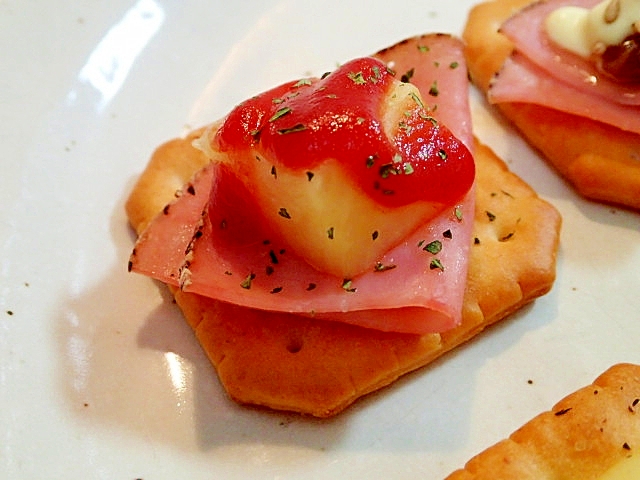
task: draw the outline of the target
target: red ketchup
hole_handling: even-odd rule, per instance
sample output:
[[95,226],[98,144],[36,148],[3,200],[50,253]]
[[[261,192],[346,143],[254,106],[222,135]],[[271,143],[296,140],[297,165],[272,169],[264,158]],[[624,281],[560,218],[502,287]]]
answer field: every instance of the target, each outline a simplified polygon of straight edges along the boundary
[[382,128],[382,106],[395,79],[384,63],[374,58],[360,58],[347,63],[321,79],[306,79],[281,85],[244,102],[231,112],[216,135],[214,147],[222,151],[233,151],[254,148],[272,160],[287,168],[309,171],[329,158],[336,159],[357,186],[383,206],[398,207],[418,201],[453,204],[467,192],[473,183],[475,172],[472,154],[446,127],[438,122],[415,96],[416,105],[402,116],[395,138],[388,138]]

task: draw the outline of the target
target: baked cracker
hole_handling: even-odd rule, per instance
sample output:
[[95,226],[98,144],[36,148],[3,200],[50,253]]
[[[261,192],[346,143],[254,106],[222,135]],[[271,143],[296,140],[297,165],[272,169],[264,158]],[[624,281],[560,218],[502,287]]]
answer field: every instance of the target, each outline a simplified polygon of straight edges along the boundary
[[[220,380],[230,397],[239,403],[258,405],[322,417],[334,416],[361,396],[387,385],[403,374],[423,366],[549,290],[555,280],[555,268],[561,218],[556,209],[543,200],[484,145],[477,145],[475,154],[477,171],[475,227],[461,326],[442,334],[417,335],[383,332],[336,322],[253,310],[173,289],[176,301],[217,371]],[[175,194],[208,159],[190,144],[203,130],[198,130],[183,139],[175,139],[159,147],[133,189],[125,207],[129,220],[138,233],[174,198]]]
[[[469,460],[464,469],[453,472],[446,480],[545,480],[549,479],[580,480],[596,479],[612,468],[621,468],[620,462],[629,462],[632,457],[640,455],[640,365],[628,364],[617,364],[608,369],[591,384],[569,395],[556,404],[551,410],[538,415],[517,430],[513,434]],[[627,476],[620,478],[638,478]]]
[[[604,202],[618,204],[640,210],[640,136],[591,119],[532,104],[514,103],[502,103],[495,105],[513,124],[530,144],[541,152],[544,157],[585,197]],[[534,2],[530,0],[494,0],[475,5],[470,12],[463,34],[467,64],[473,83],[486,93],[491,81],[513,49],[512,43],[498,31],[502,23],[521,8]]]

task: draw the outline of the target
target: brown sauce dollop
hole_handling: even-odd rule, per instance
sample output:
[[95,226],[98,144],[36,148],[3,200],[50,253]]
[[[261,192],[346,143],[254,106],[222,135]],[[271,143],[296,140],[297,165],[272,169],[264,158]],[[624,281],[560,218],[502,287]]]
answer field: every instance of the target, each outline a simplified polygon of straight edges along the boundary
[[636,32],[626,37],[624,41],[618,45],[608,46],[602,54],[597,60],[598,69],[608,76],[621,83],[632,84],[640,84],[640,33]]

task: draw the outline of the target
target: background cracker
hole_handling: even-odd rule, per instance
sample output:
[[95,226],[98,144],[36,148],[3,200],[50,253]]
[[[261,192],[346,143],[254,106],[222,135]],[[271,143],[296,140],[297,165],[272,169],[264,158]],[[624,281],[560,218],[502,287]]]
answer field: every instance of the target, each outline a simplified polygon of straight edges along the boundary
[[[561,174],[572,183],[581,194],[592,199],[619,204],[640,210],[640,136],[590,119],[531,104],[503,103],[496,106],[517,128],[532,146],[538,149]],[[498,31],[503,22],[522,7],[531,4],[532,0],[493,0],[476,5],[470,12],[463,34],[463,39],[466,45],[466,60],[473,82],[486,93],[491,80],[512,50],[512,43]]]

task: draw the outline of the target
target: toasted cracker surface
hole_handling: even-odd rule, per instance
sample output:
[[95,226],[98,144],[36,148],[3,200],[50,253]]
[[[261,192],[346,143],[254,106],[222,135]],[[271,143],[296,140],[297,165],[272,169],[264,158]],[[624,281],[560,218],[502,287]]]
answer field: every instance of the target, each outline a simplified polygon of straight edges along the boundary
[[[532,104],[505,103],[496,106],[517,128],[532,146],[538,149],[549,162],[585,197],[640,209],[640,136],[591,119],[569,114]],[[533,0],[493,0],[476,5],[469,13],[463,36],[466,47],[466,59],[473,82],[486,92],[493,77],[500,69],[504,61],[512,52],[512,43],[499,32],[500,25],[515,12],[529,4]]]
[[483,451],[468,462],[463,470],[459,470],[449,475],[448,480],[504,480],[508,479],[531,480],[561,479],[572,480],[597,479],[608,470],[638,454],[640,443],[640,365],[628,364],[619,364],[612,367],[598,377],[593,383],[565,397],[550,410],[535,417],[517,430],[508,438]]
[[[329,321],[257,311],[174,290],[176,300],[214,366],[228,394],[238,402],[326,417],[336,414],[360,397],[391,383],[401,375],[425,365],[550,289],[555,278],[555,266],[561,220],[557,210],[541,198],[485,146],[478,144],[475,157],[477,171],[475,229],[461,326],[442,334],[416,335],[383,332]],[[132,226],[140,233],[163,207],[174,199],[175,194],[208,159],[190,144],[202,131],[196,131],[184,139],[175,139],[159,147],[134,187],[126,204],[126,210]]]

